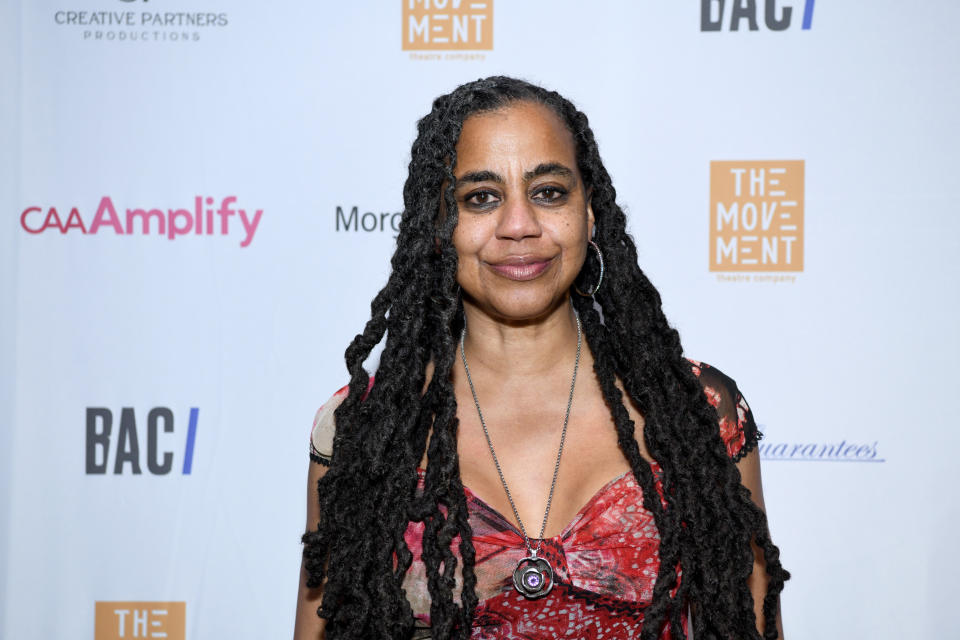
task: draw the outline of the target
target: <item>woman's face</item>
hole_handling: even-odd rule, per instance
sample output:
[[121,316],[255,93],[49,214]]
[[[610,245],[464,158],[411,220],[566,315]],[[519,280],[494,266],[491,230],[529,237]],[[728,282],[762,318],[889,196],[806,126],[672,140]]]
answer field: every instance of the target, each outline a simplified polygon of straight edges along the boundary
[[576,161],[574,138],[562,121],[550,108],[532,102],[519,102],[495,111],[474,115],[465,120],[457,146],[455,197],[460,215],[452,238],[459,257],[458,281],[467,301],[498,320],[514,321],[535,320],[557,308],[569,294],[569,290],[584,261],[594,218]]

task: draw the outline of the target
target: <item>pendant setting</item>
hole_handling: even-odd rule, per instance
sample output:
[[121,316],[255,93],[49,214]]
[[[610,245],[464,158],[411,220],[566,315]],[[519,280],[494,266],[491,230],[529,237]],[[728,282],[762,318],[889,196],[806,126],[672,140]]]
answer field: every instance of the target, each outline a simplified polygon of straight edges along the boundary
[[528,599],[536,599],[546,596],[554,586],[554,576],[551,565],[544,559],[533,556],[528,556],[520,561],[513,573],[513,582],[516,590]]

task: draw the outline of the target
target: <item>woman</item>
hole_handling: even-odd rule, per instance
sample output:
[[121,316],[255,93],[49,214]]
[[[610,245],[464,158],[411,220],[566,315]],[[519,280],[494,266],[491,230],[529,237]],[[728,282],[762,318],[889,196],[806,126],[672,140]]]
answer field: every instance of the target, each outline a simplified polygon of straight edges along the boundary
[[[432,111],[420,121],[404,192],[404,209],[389,282],[372,302],[372,318],[345,352],[351,382],[319,411],[312,437],[307,526],[296,627],[296,638],[555,638],[686,638],[688,609],[696,639],[779,637],[778,597],[786,578],[764,516],[754,421],[734,382],[710,366],[684,359],[678,335],[666,322],[658,293],[637,266],[637,252],[585,116],[556,93],[512,78],[492,77],[464,85],[434,101]],[[374,380],[361,365],[385,334],[387,339]]]

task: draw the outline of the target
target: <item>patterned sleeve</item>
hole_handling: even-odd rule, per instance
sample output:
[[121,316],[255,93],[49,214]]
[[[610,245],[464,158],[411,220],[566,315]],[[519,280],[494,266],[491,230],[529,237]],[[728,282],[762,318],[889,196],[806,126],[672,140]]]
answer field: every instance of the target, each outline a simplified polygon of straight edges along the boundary
[[700,381],[708,402],[717,410],[720,435],[728,454],[736,463],[757,447],[759,440],[764,436],[759,432],[750,408],[734,381],[719,370],[706,363],[690,360],[693,371]]
[[[333,442],[336,429],[334,413],[349,393],[349,384],[338,390],[317,411],[314,418],[310,436],[309,454],[311,461],[326,466],[330,466],[333,452]],[[366,391],[360,400],[366,399],[374,383],[374,377],[370,376]]]
[[326,466],[330,466],[332,456],[335,427],[334,413],[348,393],[349,386],[345,386],[339,390],[326,402],[320,407],[316,413],[311,431],[310,438],[309,454],[311,461]]

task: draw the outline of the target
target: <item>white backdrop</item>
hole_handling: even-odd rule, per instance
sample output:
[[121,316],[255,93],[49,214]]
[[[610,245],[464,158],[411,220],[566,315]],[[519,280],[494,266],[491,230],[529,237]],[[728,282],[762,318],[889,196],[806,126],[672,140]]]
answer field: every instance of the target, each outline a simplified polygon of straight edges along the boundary
[[[6,222],[0,228],[0,401],[1,637],[112,640],[123,615],[128,638],[164,630],[177,639],[176,606],[184,606],[186,638],[288,638],[292,628],[303,520],[308,431],[314,410],[346,380],[342,351],[367,318],[369,301],[386,277],[394,237],[388,214],[398,211],[415,123],[438,93],[494,72],[519,76],[564,92],[589,115],[639,247],[641,264],[657,285],[689,356],[715,365],[737,380],[764,431],[763,474],[772,533],[793,576],[783,597],[784,626],[790,638],[960,637],[952,600],[958,501],[951,491],[959,435],[951,420],[960,313],[960,225],[957,204],[959,5],[951,0],[913,2],[774,1],[782,31],[769,28],[761,1],[754,31],[747,17],[730,27],[735,0],[601,3],[487,0],[480,9],[449,0],[469,27],[462,49],[439,26],[446,2],[401,0],[361,3],[82,0],[23,2],[0,2],[0,201]],[[711,228],[724,187],[711,183],[711,163],[731,160],[746,171],[767,162],[801,161],[802,267],[710,265]],[[720,15],[719,30],[702,31],[703,6],[711,23]],[[99,443],[109,414],[109,448]],[[96,602],[106,603],[95,631]]]

